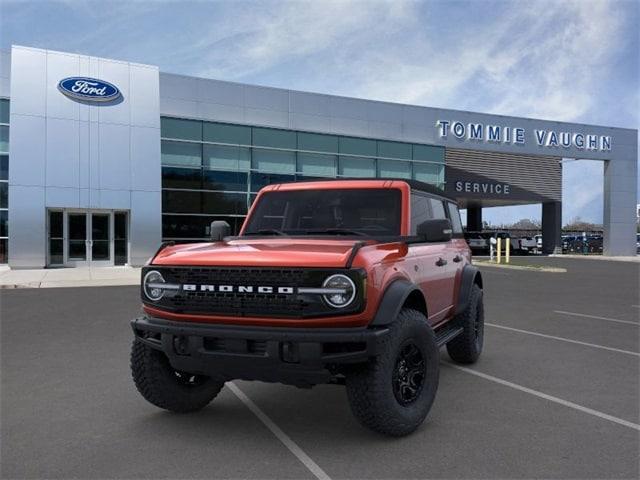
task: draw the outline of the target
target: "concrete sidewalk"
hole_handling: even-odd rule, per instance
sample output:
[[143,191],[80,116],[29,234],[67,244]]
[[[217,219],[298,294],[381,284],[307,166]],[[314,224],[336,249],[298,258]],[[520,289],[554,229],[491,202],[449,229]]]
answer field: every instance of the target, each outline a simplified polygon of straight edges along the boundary
[[4,267],[0,270],[0,288],[42,288],[65,287],[134,285],[140,284],[140,269],[126,266],[116,266],[118,267],[84,268],[34,269],[11,269]]
[[549,257],[556,258],[561,258],[582,259],[591,260],[610,261],[625,262],[640,263],[640,254],[633,256],[615,256],[615,257],[599,255],[593,255],[571,254],[550,254]]

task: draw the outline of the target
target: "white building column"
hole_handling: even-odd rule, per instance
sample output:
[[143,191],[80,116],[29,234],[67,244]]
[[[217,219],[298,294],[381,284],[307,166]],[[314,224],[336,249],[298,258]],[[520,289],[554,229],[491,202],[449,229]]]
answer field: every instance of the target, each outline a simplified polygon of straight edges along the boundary
[[637,154],[633,154],[626,158],[617,158],[611,161],[605,161],[604,172],[604,206],[603,213],[604,235],[604,255],[611,256],[636,256],[636,227],[637,181],[638,176]]

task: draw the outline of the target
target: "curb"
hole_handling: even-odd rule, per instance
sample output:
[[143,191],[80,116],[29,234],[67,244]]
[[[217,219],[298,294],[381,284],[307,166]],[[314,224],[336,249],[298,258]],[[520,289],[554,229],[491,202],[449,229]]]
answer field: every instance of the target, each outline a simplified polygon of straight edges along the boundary
[[539,267],[516,265],[502,264],[498,264],[481,261],[477,261],[472,264],[478,266],[485,266],[493,268],[497,268],[526,271],[544,272],[551,273],[566,273],[568,269],[559,267]]
[[640,253],[635,257],[614,257],[598,255],[564,254],[550,254],[549,257],[554,258],[576,259],[585,260],[608,261],[618,262],[633,263],[640,264]]
[[16,284],[0,284],[0,290],[24,289],[33,288],[31,289],[44,288],[70,288],[110,286],[139,286],[141,281],[137,278],[134,280],[120,280],[116,279],[110,280],[106,279],[97,281],[85,281],[81,282],[75,281],[58,281],[28,282]]

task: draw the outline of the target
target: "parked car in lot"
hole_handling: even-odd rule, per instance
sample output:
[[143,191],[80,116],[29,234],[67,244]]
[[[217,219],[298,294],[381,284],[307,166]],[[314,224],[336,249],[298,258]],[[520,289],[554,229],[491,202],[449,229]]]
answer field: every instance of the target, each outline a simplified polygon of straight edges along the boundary
[[537,234],[539,235],[535,235],[534,237],[536,241],[536,249],[535,253],[542,253],[543,251],[543,238],[541,234]]
[[372,430],[394,436],[410,434],[423,422],[434,401],[439,379],[439,347],[445,346],[454,362],[473,363],[479,358],[483,343],[483,282],[479,270],[471,264],[470,250],[464,239],[457,204],[436,188],[418,182],[380,179],[323,181],[266,186],[258,195],[238,236],[228,238],[229,226],[224,222],[212,223],[212,243],[163,246],[142,270],[141,295],[144,315],[131,321],[134,335],[131,357],[132,377],[141,395],[153,405],[175,412],[199,411],[217,396],[226,381],[237,379],[279,382],[305,388],[324,383],[345,384],[352,412],[361,423]]
[[603,249],[603,235],[589,235],[585,236],[581,235],[563,235],[562,240],[562,249],[563,253],[594,254],[602,253]]
[[465,238],[469,247],[474,253],[478,253],[485,254],[489,249],[489,237],[481,232],[465,232]]
[[519,239],[519,250],[523,253],[537,253],[538,249],[538,243],[536,237],[523,237]]

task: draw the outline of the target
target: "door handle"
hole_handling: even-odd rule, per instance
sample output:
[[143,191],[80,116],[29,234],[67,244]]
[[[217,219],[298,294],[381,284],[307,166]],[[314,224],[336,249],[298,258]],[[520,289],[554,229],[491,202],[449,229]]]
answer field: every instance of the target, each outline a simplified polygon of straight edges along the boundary
[[435,264],[440,267],[443,266],[445,266],[448,262],[444,259],[441,256],[436,262]]
[[457,263],[461,262],[463,258],[459,255],[457,255],[453,258],[453,262]]

